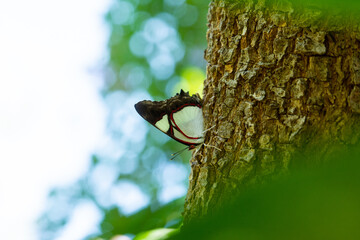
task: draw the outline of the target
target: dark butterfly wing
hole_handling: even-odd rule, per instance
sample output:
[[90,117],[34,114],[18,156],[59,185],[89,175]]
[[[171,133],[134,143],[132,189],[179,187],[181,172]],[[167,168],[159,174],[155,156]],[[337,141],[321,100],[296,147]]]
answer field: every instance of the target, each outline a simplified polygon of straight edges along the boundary
[[182,89],[181,92],[169,99],[162,101],[152,101],[146,100],[138,102],[135,106],[136,111],[146,120],[154,126],[172,138],[186,145],[190,146],[197,145],[203,142],[203,130],[202,101],[198,95],[194,95],[190,96],[188,92],[186,94]]

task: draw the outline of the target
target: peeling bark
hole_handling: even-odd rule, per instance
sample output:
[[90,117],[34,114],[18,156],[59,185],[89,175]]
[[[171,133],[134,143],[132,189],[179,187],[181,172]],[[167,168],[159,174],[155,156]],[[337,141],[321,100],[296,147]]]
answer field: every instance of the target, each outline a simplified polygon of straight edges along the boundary
[[248,185],[261,182],[287,172],[294,166],[319,164],[320,159],[336,150],[336,146],[358,143],[360,138],[359,114],[360,110],[360,33],[346,26],[330,23],[331,18],[320,21],[315,10],[304,10],[304,15],[296,14],[291,5],[275,4],[264,8],[264,1],[254,1],[248,0],[229,4],[223,1],[212,1],[209,8],[207,37],[208,45],[205,55],[208,64],[204,92],[203,109],[205,120],[205,129],[214,127],[206,133],[205,143],[211,146],[203,146],[195,153],[191,162],[192,171],[184,212],[184,222],[209,213],[218,208],[234,194],[240,192]]

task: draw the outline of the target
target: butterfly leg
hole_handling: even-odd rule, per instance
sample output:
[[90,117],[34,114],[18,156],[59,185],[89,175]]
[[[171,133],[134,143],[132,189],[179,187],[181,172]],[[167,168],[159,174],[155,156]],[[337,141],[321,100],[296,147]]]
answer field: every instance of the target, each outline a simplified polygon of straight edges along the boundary
[[203,131],[203,133],[205,133],[210,130],[214,128],[216,125],[213,126]]
[[215,146],[211,145],[209,145],[204,143],[203,142],[204,146],[209,147],[211,147],[216,149],[220,151],[222,151],[222,150]]

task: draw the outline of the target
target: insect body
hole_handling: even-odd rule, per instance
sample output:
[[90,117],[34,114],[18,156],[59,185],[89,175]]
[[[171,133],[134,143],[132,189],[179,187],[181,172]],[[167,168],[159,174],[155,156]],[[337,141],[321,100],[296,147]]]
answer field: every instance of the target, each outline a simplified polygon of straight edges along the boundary
[[138,102],[135,106],[136,111],[146,120],[161,131],[177,141],[188,146],[192,150],[195,146],[204,142],[204,133],[202,109],[202,101],[198,94],[190,96],[188,92],[186,93],[182,90],[172,98],[162,101],[154,101],[146,100]]

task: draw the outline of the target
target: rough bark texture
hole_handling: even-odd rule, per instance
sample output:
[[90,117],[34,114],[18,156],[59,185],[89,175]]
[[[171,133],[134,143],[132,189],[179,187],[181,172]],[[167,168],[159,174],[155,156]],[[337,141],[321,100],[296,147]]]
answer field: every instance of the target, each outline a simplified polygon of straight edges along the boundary
[[242,190],[247,185],[260,182],[286,172],[295,164],[308,165],[319,162],[322,157],[332,153],[336,146],[358,143],[360,134],[359,120],[360,106],[360,36],[357,32],[342,25],[330,23],[334,18],[320,19],[317,12],[305,9],[300,13],[296,12],[290,4],[275,4],[264,7],[264,1],[240,1],[230,4],[223,1],[213,1],[209,6],[207,39],[209,44],[204,56],[208,62],[207,77],[205,82],[203,110],[205,119],[205,128],[213,128],[206,133],[205,144],[217,147],[203,146],[195,153],[191,162],[192,171],[190,177],[190,183],[185,205],[184,214],[185,224],[192,219],[207,214],[220,207],[229,196]]

